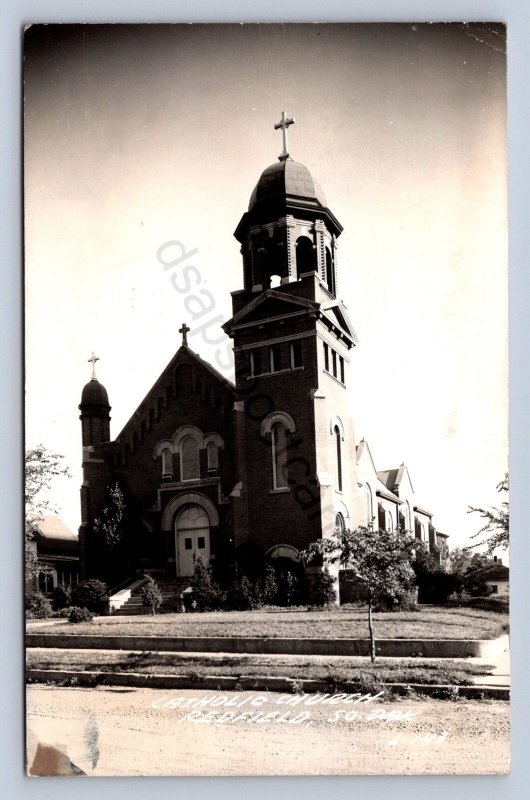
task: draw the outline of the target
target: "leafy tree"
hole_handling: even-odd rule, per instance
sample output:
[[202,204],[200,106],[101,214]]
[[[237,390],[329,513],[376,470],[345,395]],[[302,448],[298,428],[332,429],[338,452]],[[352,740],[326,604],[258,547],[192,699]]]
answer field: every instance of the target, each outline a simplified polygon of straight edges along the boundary
[[117,549],[122,543],[125,535],[125,522],[126,506],[123,492],[118,483],[108,488],[107,498],[107,502],[100,515],[94,522],[94,530],[104,543],[107,550],[110,551]]
[[[481,537],[482,540],[473,545],[473,547],[483,546],[487,547],[487,554],[491,556],[497,548],[507,549],[509,542],[509,502],[506,500],[501,503],[500,508],[494,507],[487,509],[473,507],[469,506],[468,513],[478,513],[485,521],[483,527],[475,534],[470,537],[474,539]],[[503,479],[497,486],[497,491],[501,493],[509,491],[509,476],[507,472]],[[483,534],[490,534],[484,538]]]
[[62,476],[71,477],[70,471],[63,463],[63,456],[47,449],[41,444],[36,447],[26,451],[25,456],[25,572],[27,580],[38,577],[42,573],[50,573],[49,568],[42,566],[39,562],[35,546],[28,543],[34,541],[36,532],[45,512],[56,512],[55,508],[47,496],[54,478]]
[[152,577],[148,575],[147,582],[142,588],[140,593],[142,598],[143,605],[151,610],[151,614],[155,615],[162,602],[162,595],[158,585]]
[[370,639],[370,655],[373,663],[376,657],[372,610],[375,602],[382,596],[398,597],[405,587],[409,587],[414,579],[414,572],[411,566],[411,559],[418,546],[418,542],[407,533],[400,531],[396,532],[360,527],[353,531],[336,529],[330,538],[320,539],[313,543],[302,553],[302,557],[308,562],[318,559],[331,564],[339,564],[342,568],[353,570],[357,578],[364,583],[367,591],[368,623]]

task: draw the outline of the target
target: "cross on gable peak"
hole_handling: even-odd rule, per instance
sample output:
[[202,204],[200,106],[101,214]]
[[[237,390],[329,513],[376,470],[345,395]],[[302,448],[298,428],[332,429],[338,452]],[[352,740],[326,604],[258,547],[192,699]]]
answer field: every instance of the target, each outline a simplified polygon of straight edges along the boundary
[[188,346],[187,337],[188,332],[190,332],[191,328],[186,325],[188,324],[184,323],[183,323],[181,328],[179,329],[179,333],[183,334],[182,335],[182,345],[184,346]]

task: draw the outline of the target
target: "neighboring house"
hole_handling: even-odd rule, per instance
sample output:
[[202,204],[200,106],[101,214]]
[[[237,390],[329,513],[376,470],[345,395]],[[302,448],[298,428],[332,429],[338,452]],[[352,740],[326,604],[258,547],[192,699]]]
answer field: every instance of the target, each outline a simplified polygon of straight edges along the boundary
[[501,563],[502,562],[498,559],[493,563],[476,571],[476,576],[481,578],[487,586],[488,594],[496,596],[509,596],[509,568]]
[[78,536],[68,528],[64,522],[56,515],[44,515],[36,522],[33,541],[28,543],[36,554],[43,571],[34,582],[34,588],[46,593],[50,592],[59,585],[75,586],[80,579],[79,543]]
[[[99,576],[100,567],[94,524],[104,509],[108,487],[118,482],[135,504],[143,550],[137,557],[138,568],[165,572],[167,577],[188,578],[198,555],[216,572],[243,548],[261,558],[287,562],[293,570],[305,571],[300,554],[311,542],[330,534],[337,527],[381,526],[395,531],[399,527],[414,531],[436,554],[439,548],[431,514],[417,505],[406,466],[377,473],[366,441],[356,445],[355,426],[349,411],[351,394],[360,390],[349,371],[358,341],[346,310],[338,295],[337,240],[343,228],[329,207],[322,189],[306,167],[284,153],[259,179],[235,232],[242,256],[243,287],[232,292],[233,317],[222,327],[232,340],[235,359],[234,384],[194,352],[189,341],[205,327],[200,309],[205,307],[204,290],[192,297],[196,328],[181,327],[182,344],[119,434],[111,440],[109,396],[94,374],[83,390],[80,405],[83,449],[82,520],[80,538],[83,578]],[[168,273],[180,291],[194,292],[194,269],[184,258],[182,268]]]

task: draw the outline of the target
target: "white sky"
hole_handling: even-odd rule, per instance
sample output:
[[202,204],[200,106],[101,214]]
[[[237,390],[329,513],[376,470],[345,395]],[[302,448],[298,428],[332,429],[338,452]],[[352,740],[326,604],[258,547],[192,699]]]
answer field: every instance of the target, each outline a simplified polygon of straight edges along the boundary
[[[358,440],[365,436],[380,470],[407,463],[419,503],[435,512],[435,526],[451,535],[450,546],[462,545],[480,522],[466,513],[468,504],[491,505],[501,500],[495,489],[507,468],[507,321],[506,96],[504,55],[453,26],[124,26],[30,29],[27,40],[25,166],[27,446],[41,442],[64,455],[74,478],[56,483],[53,498],[64,521],[75,530],[80,523],[81,441],[78,405],[82,388],[90,377],[89,353],[99,355],[98,376],[108,390],[112,409],[111,433],[115,437],[179,346],[178,327],[191,316],[156,257],[159,247],[171,239],[199,252],[191,259],[217,303],[206,319],[231,316],[230,291],[242,287],[242,262],[233,234],[260,173],[281,152],[281,136],[272,129],[284,108],[297,122],[289,131],[290,152],[319,179],[331,208],[345,228],[339,240],[339,295],[345,302],[360,341],[352,356],[351,395]],[[204,358],[213,359],[216,347],[209,347],[199,333],[189,343]]]

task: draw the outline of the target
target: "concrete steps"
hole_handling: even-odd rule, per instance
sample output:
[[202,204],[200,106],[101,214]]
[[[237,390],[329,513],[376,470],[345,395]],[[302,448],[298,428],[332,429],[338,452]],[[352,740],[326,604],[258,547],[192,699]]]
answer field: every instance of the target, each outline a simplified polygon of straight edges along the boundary
[[[182,592],[189,586],[190,579],[186,578],[169,580],[165,579],[156,580],[157,585],[162,595],[162,603],[159,611],[180,610]],[[132,591],[131,595],[122,606],[113,613],[113,616],[123,616],[149,614],[149,611],[143,604],[141,592],[144,584],[138,586]]]

